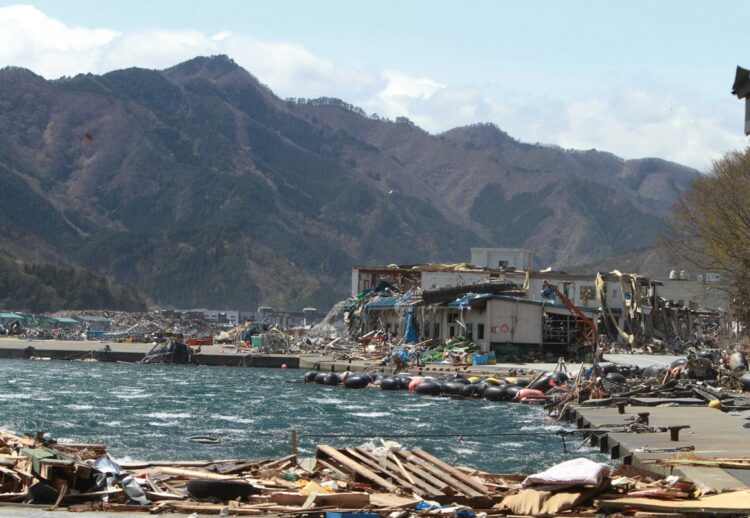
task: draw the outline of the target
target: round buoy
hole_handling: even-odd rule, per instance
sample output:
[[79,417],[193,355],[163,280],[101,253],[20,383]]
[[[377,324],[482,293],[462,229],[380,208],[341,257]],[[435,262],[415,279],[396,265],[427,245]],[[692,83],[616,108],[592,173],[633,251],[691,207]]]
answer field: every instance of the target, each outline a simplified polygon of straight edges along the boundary
[[642,372],[643,377],[648,378],[659,378],[663,377],[663,371],[659,366],[653,365],[643,369]]
[[316,377],[319,373],[315,371],[310,371],[312,372],[307,372],[304,377],[304,381],[307,383],[311,383],[315,382]]
[[423,379],[422,377],[415,377],[410,380],[410,381],[408,385],[408,390],[411,391],[415,391],[418,386],[422,383]]
[[548,375],[541,378],[528,386],[528,388],[545,392],[551,388],[551,384],[552,376]]
[[722,407],[721,401],[717,399],[709,402],[707,406],[710,408],[721,409]]
[[492,377],[489,377],[484,380],[484,381],[489,384],[496,386],[499,386],[501,381],[496,378]]
[[483,396],[486,400],[493,401],[500,401],[506,398],[505,389],[495,386],[488,386],[484,391]]
[[367,387],[371,381],[371,379],[369,376],[361,375],[351,375],[353,376],[348,376],[344,382],[344,386],[347,388],[359,389]]
[[323,375],[325,376],[323,382],[324,384],[329,385],[337,385],[341,383],[341,379],[339,375],[335,373],[330,373]]
[[530,381],[529,379],[523,378],[517,378],[515,382],[512,382],[508,379],[509,383],[516,385],[520,387],[526,387],[529,385]]
[[444,393],[448,395],[459,395],[464,385],[455,381],[451,381],[444,384],[442,388]]
[[287,364],[282,364],[281,367],[281,369],[286,369],[288,368]]
[[623,384],[627,382],[627,379],[622,374],[615,372],[609,372],[605,377],[606,380],[614,383],[618,383]]
[[320,384],[324,384],[327,374],[325,373],[319,373],[315,376],[314,381],[315,383]]
[[408,390],[410,384],[412,380],[412,378],[407,376],[398,376],[396,379],[398,380],[400,384],[398,388],[402,390]]
[[399,390],[401,387],[400,379],[392,377],[388,377],[381,380],[380,386],[381,390]]
[[512,385],[510,385],[504,388],[505,395],[506,393],[507,398],[512,399],[516,397],[516,395],[522,388],[518,386]]
[[466,397],[472,397],[474,396],[477,389],[477,385],[473,384],[467,384],[461,386],[460,395]]
[[422,395],[426,395],[435,396],[440,395],[441,391],[442,391],[440,385],[433,381],[422,381],[414,388],[415,392]]

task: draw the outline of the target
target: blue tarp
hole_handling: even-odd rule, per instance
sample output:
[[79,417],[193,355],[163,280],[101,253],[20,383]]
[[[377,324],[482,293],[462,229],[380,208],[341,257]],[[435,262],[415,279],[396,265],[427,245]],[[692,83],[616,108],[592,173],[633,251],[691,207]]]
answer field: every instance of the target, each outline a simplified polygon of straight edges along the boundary
[[418,340],[418,335],[415,328],[413,324],[413,309],[409,308],[406,315],[405,320],[404,343],[416,343]]
[[386,297],[366,303],[365,307],[369,309],[376,308],[380,308],[384,309],[391,308],[395,307],[400,300],[400,297],[394,296]]

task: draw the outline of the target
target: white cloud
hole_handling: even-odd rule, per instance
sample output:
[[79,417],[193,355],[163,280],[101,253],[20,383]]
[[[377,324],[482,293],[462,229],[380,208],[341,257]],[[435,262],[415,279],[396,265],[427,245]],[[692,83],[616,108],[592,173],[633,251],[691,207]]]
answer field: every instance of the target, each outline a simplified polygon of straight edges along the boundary
[[406,116],[428,131],[439,132],[456,126],[477,122],[494,122],[511,135],[524,141],[549,143],[572,148],[607,150],[628,158],[656,156],[704,169],[724,151],[745,147],[746,141],[742,134],[742,106],[730,97],[717,101],[649,84],[649,89],[639,85],[613,84],[574,98],[550,97],[527,92],[512,91],[493,85],[446,85],[427,77],[417,77],[401,71],[338,64],[325,59],[294,43],[264,41],[251,36],[224,31],[209,35],[196,30],[146,30],[123,33],[105,28],[90,28],[66,25],[32,6],[16,5],[0,8],[0,64],[24,66],[48,78],[85,72],[99,73],[130,66],[165,68],[199,55],[226,53],[282,97],[337,97],[385,117]]

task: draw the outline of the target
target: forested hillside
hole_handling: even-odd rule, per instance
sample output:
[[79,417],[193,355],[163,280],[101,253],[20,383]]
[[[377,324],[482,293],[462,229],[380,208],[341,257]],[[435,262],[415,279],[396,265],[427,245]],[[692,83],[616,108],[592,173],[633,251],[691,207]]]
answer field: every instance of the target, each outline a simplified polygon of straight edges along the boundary
[[[335,99],[283,101],[226,56],[197,58],[163,71],[132,68],[97,76],[89,74],[49,81],[21,68],[0,69],[0,248],[26,264],[49,263],[65,268],[83,268],[95,274],[84,282],[93,286],[101,276],[133,289],[159,305],[252,308],[262,304],[293,309],[309,305],[324,307],[348,293],[350,268],[355,264],[468,260],[470,246],[526,246],[536,253],[539,265],[565,266],[592,262],[620,252],[652,245],[663,218],[681,191],[695,178],[696,171],[657,159],[626,161],[608,153],[570,150],[520,143],[492,125],[477,125],[431,136],[405,119],[383,121]],[[99,304],[115,303],[92,293],[51,299],[54,307],[87,297]],[[45,285],[55,276],[24,269],[21,273]],[[130,293],[120,304],[141,303]]]

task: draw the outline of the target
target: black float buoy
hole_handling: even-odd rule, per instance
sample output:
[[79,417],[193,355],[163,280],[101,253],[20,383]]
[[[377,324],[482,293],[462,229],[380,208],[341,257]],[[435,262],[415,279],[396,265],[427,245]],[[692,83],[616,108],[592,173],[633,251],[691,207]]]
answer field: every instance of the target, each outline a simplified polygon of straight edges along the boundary
[[341,378],[338,374],[334,373],[328,373],[324,375],[324,378],[323,383],[327,385],[337,385],[341,383]]
[[505,399],[505,392],[506,394],[505,388],[501,388],[496,386],[490,386],[485,389],[483,394],[484,398],[490,401],[499,401]]
[[363,375],[350,375],[344,382],[344,386],[347,388],[359,389],[367,387],[372,380],[369,376]]
[[416,387],[415,392],[422,395],[428,395],[435,396],[439,395],[442,391],[441,386],[437,382],[433,381],[429,381],[425,380]]
[[381,390],[397,390],[401,389],[401,381],[399,378],[391,377],[387,377],[382,380],[380,384]]

